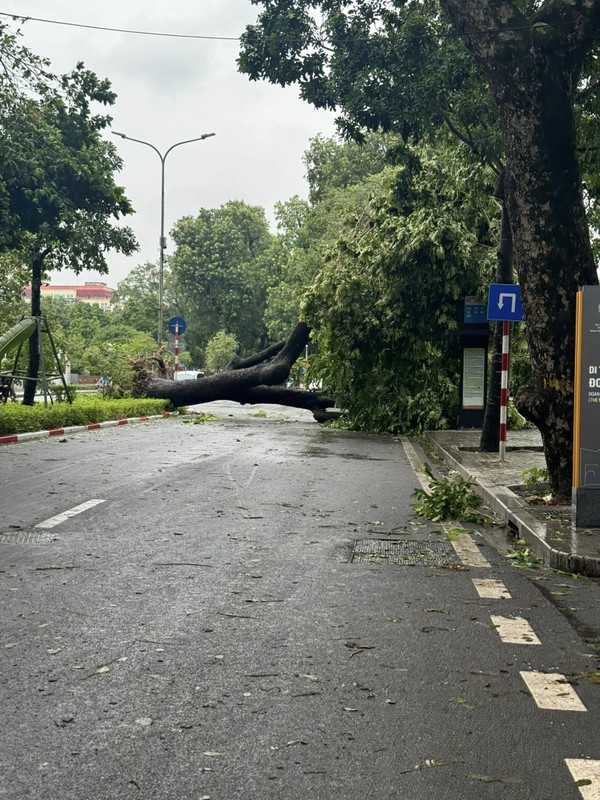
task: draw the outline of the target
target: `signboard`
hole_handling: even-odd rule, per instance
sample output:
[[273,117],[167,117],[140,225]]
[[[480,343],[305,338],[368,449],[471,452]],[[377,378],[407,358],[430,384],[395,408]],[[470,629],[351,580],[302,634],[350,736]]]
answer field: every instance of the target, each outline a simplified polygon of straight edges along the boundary
[[484,301],[479,298],[472,296],[466,296],[464,303],[464,324],[469,324],[482,325],[487,322],[486,305]]
[[600,286],[585,286],[577,295],[577,313],[575,375],[573,470],[574,504],[574,521],[576,527],[600,527]]
[[519,322],[523,320],[523,313],[520,288],[519,284],[491,284],[489,288],[488,306],[487,313],[488,320]]
[[168,345],[170,352],[175,353],[176,348],[177,349],[178,354],[186,351],[186,343],[185,339],[181,336],[178,337],[177,342],[175,336],[169,337],[169,341]]
[[463,376],[462,387],[463,391],[462,404],[462,409],[483,409],[485,405],[486,348],[473,348],[467,347],[463,349]]
[[187,324],[184,318],[176,316],[170,319],[167,325],[168,329],[170,333],[175,334],[177,328],[179,335],[183,334],[186,330]]
[[575,476],[578,480],[575,486],[591,486],[600,487],[600,286],[586,286],[578,296],[578,345],[576,357],[578,366],[576,378],[578,386],[575,399],[578,406],[575,411],[576,431],[579,435],[579,451],[576,455]]

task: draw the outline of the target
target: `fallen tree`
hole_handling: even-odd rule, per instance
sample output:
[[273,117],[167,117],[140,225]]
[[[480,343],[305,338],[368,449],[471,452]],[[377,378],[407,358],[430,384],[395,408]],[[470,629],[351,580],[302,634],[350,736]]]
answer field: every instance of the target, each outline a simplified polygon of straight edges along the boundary
[[285,385],[294,364],[304,351],[310,337],[310,330],[305,323],[299,321],[288,338],[246,358],[236,357],[219,373],[189,381],[177,381],[154,377],[148,370],[144,373],[139,364],[136,373],[136,393],[150,398],[170,400],[176,407],[199,404],[220,400],[228,400],[246,404],[277,404],[310,410],[318,422],[339,418],[341,412],[330,410],[336,404],[333,399],[318,392],[289,388]]

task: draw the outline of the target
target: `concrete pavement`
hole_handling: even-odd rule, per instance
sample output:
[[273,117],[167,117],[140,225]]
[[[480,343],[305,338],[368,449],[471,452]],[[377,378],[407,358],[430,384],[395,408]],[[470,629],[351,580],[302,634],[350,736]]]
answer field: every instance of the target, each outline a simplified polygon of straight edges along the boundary
[[447,430],[427,433],[425,441],[444,461],[453,470],[465,478],[471,477],[475,482],[474,488],[496,515],[510,527],[518,537],[524,540],[535,555],[555,569],[596,577],[600,576],[600,529],[574,530],[571,523],[571,506],[534,505],[523,499],[509,488],[523,484],[523,472],[530,467],[542,468],[546,466],[539,432],[535,430],[513,431],[508,434],[506,460],[501,464],[497,453],[478,453],[480,430]]

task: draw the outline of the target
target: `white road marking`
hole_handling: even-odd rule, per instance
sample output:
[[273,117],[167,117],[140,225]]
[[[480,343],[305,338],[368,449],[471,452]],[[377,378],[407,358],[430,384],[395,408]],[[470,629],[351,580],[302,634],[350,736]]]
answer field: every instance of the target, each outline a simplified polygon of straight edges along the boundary
[[520,644],[539,645],[541,642],[526,619],[519,617],[512,618],[492,615],[491,618],[493,624],[496,628],[500,637],[503,642],[513,644]]
[[450,541],[455,551],[465,566],[491,568],[490,564],[480,551],[478,547],[473,540],[468,534],[459,534]]
[[44,529],[49,529],[54,527],[68,519],[81,513],[101,503],[106,501],[102,499],[92,499],[81,504],[73,508],[39,523],[34,527]]
[[511,599],[510,593],[501,580],[495,579],[480,579],[474,578],[472,581],[480,597],[488,599]]
[[573,778],[578,786],[581,795],[584,800],[600,800],[600,761],[588,759],[565,759],[565,762],[570,771]]
[[552,710],[573,711],[588,711],[580,699],[571,685],[567,683],[566,679],[561,673],[546,673],[521,671],[520,674],[539,708]]

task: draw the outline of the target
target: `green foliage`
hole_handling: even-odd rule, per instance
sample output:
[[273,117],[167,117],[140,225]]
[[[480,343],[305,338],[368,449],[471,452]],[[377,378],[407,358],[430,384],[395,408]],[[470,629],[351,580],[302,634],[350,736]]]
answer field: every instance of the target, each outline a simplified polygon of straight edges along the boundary
[[168,401],[158,400],[134,400],[130,399],[106,400],[77,396],[73,404],[59,403],[44,406],[41,402],[29,407],[16,403],[0,405],[0,435],[6,435],[84,425],[111,420],[158,415],[167,409]]
[[419,488],[415,489],[412,496],[416,498],[419,502],[413,504],[413,513],[435,522],[446,520],[459,520],[467,522],[482,522],[482,515],[477,511],[482,503],[481,498],[472,491],[474,480],[466,480],[459,476],[455,480],[435,478],[429,465],[425,464],[424,469],[429,479],[429,492]]
[[510,398],[507,409],[507,426],[509,430],[520,430],[529,429],[533,427],[519,412],[516,408],[512,400]]
[[265,334],[262,317],[266,301],[266,289],[273,281],[274,264],[267,254],[273,242],[265,217],[264,209],[238,201],[231,201],[217,209],[201,209],[196,218],[184,217],[177,222],[172,233],[177,248],[170,261],[173,280],[173,291],[190,328],[186,336],[194,358],[218,330],[229,330],[244,349],[253,349],[263,343]]
[[548,468],[529,467],[521,473],[523,479],[523,483],[526,487],[530,488],[542,483],[549,483],[550,475]]
[[464,294],[477,294],[493,269],[493,219],[497,209],[487,194],[487,180],[480,167],[452,153],[441,143],[437,148],[408,147],[396,154],[403,162],[396,168],[387,167],[370,186],[374,190],[368,207],[359,215],[351,216],[305,300],[305,316],[320,350],[316,368],[326,388],[347,412],[352,425],[363,429],[395,432],[419,432],[425,429],[447,427],[457,413],[457,391],[460,364],[457,331],[460,319],[461,299]]
[[219,417],[209,412],[201,412],[193,417],[192,419],[186,419],[181,421],[187,424],[203,424],[209,422],[219,421]]
[[253,80],[264,79],[280,85],[299,84],[302,97],[318,108],[336,108],[338,126],[343,134],[361,140],[366,130],[396,131],[407,141],[411,137],[420,140],[445,123],[451,126],[483,162],[496,162],[502,150],[499,126],[495,125],[496,113],[481,76],[460,38],[455,35],[435,0],[406,3],[361,0],[351,3],[330,2],[326,0],[254,0],[263,9],[255,25],[248,26],[242,40],[239,68]]
[[0,253],[0,284],[2,288],[0,292],[0,335],[18,322],[20,318],[28,312],[27,305],[22,296],[23,287],[30,281],[29,269],[17,253]]
[[[118,283],[113,313],[125,324],[134,329],[156,336],[158,313],[159,275],[159,266],[155,263],[148,262],[137,266],[130,271],[126,278]],[[173,305],[169,297],[168,287],[170,275],[169,267],[164,267],[164,295],[163,299],[166,312],[164,316],[168,319],[168,308]]]
[[205,353],[205,365],[208,371],[213,373],[223,369],[231,360],[236,353],[239,345],[235,336],[222,330],[216,333],[209,341],[206,346]]
[[57,85],[39,98],[22,92],[3,116],[3,133],[0,143],[0,189],[9,199],[12,212],[11,239],[28,261],[40,256],[47,269],[67,267],[76,271],[86,268],[107,272],[105,252],[113,248],[129,255],[135,248],[135,239],[130,229],[114,225],[109,221],[133,212],[121,186],[116,185],[112,174],[123,166],[114,146],[102,138],[101,132],[109,123],[110,117],[92,114],[91,104],[111,105],[116,100],[109,85],[79,64],[72,72],[57,80]]
[[507,558],[510,559],[513,565],[518,568],[536,569],[539,565],[540,561],[531,551],[526,545],[525,541],[521,539],[517,539],[515,542],[515,549],[506,553]]
[[345,221],[351,215],[358,216],[365,211],[379,176],[398,143],[398,138],[390,135],[369,134],[361,144],[354,142],[343,142],[318,136],[312,139],[304,157],[310,189],[311,204],[296,197],[275,206],[278,230],[277,241],[272,250],[278,268],[277,279],[267,290],[267,302],[264,318],[269,337],[275,340],[286,338],[299,316],[303,296],[326,260],[328,250],[335,245]]
[[53,400],[58,403],[73,402],[76,396],[78,390],[76,386],[65,386],[61,384],[58,384],[49,386],[49,393]]
[[131,389],[133,378],[131,364],[134,359],[151,354],[155,349],[155,341],[149,333],[142,332],[123,322],[123,315],[86,303],[70,303],[62,298],[43,298],[43,308],[57,347],[70,362],[72,371],[76,373],[86,373],[112,377],[113,387],[119,386],[125,390]]
[[397,144],[396,137],[379,133],[373,133],[364,137],[361,142],[348,141],[341,145],[336,140],[319,135],[310,140],[310,146],[304,155],[304,162],[307,169],[306,176],[309,184],[311,204],[315,205],[324,200],[332,191],[347,188],[361,183],[371,175],[380,173],[389,162],[389,150]]

